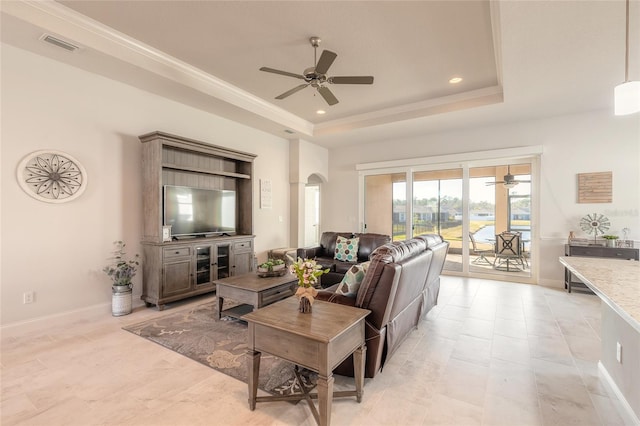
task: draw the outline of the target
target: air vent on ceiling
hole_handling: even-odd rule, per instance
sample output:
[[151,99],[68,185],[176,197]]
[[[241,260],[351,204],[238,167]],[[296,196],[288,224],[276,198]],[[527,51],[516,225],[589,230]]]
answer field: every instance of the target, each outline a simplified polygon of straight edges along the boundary
[[51,44],[64,49],[71,52],[74,52],[80,48],[73,44],[55,37],[51,35],[47,34],[43,34],[40,38],[40,40],[44,41]]

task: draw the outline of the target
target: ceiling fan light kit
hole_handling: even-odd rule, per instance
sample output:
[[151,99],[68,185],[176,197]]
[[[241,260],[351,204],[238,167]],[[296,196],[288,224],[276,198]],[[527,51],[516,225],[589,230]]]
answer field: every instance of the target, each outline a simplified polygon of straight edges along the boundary
[[640,81],[630,81],[629,78],[629,0],[626,0],[626,22],[625,45],[625,82],[618,85],[614,88],[614,100],[615,98],[614,111],[614,115],[626,115],[640,112]]
[[486,183],[487,186],[501,184],[508,189],[512,189],[520,183],[530,183],[530,180],[516,180],[514,175],[511,174],[510,169],[510,165],[507,166],[508,169],[507,174],[503,176],[503,181],[499,181],[491,182]]
[[327,103],[331,106],[340,102],[325,84],[373,84],[374,76],[336,76],[328,77],[327,72],[337,57],[337,54],[331,51],[324,50],[318,60],[316,60],[317,48],[322,40],[318,37],[311,37],[309,40],[311,45],[314,49],[314,66],[305,69],[302,74],[297,74],[290,72],[267,67],[261,67],[260,71],[272,73],[304,80],[305,82],[275,97],[275,99],[281,100],[309,86],[314,87]]

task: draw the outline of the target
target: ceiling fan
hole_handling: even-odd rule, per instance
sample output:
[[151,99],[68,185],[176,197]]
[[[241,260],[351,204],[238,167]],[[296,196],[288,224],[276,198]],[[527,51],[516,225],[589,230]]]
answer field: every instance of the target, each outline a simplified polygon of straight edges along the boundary
[[283,93],[274,99],[283,99],[309,86],[316,88],[318,92],[329,105],[334,105],[339,102],[327,86],[326,83],[333,84],[373,84],[374,76],[338,76],[328,77],[327,73],[330,67],[338,55],[325,49],[316,63],[316,58],[317,48],[322,40],[318,37],[311,37],[309,40],[314,50],[314,62],[315,66],[305,69],[302,75],[261,66],[260,71],[268,72],[304,80],[305,82]]
[[503,176],[504,181],[500,181],[490,182],[486,183],[487,186],[491,185],[502,184],[507,188],[510,189],[514,187],[520,183],[530,183],[530,180],[516,180],[514,176],[510,172],[510,167],[508,164],[508,169],[507,174]]

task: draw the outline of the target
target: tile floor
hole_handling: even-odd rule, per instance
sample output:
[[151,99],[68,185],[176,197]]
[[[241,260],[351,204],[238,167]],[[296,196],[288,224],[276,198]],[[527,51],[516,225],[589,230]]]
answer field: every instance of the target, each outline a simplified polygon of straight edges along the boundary
[[[494,277],[503,281],[520,281],[524,279],[530,278],[532,273],[534,260],[529,257],[527,260],[527,266],[523,269],[512,268],[507,272],[502,269],[495,269],[493,266],[494,256],[488,256],[489,263],[482,262],[478,263],[473,263],[473,260],[477,259],[477,256],[470,256],[471,263],[469,265],[469,271],[473,273],[482,274],[487,274]],[[454,272],[463,272],[462,256],[461,254],[451,253],[451,250],[447,255],[447,256],[444,268],[445,271]]]
[[[363,403],[358,404],[352,399],[335,399],[333,406],[333,425],[624,425],[616,400],[611,398],[598,377],[600,302],[596,296],[529,285],[443,276],[439,304],[411,335],[377,377],[366,381]],[[5,425],[314,425],[314,420],[305,402],[295,405],[284,402],[258,404],[255,412],[248,410],[246,385],[178,354],[122,330],[123,325],[141,321],[203,301],[201,299],[175,305],[162,312],[141,307],[128,316],[116,318],[107,315],[85,314],[73,321],[53,321],[47,327],[27,332],[3,332],[2,339],[0,424]],[[352,379],[337,376],[336,389],[350,384]]]

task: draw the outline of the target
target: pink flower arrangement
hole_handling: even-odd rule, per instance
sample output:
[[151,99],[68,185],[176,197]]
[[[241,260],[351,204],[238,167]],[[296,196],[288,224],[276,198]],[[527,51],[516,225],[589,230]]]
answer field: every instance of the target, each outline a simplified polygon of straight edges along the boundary
[[318,265],[316,261],[312,259],[303,259],[299,257],[297,261],[294,261],[293,258],[289,257],[292,263],[289,267],[290,272],[294,274],[298,277],[298,285],[305,288],[314,287],[317,283],[320,276],[329,272],[328,268],[323,270],[321,265]]

